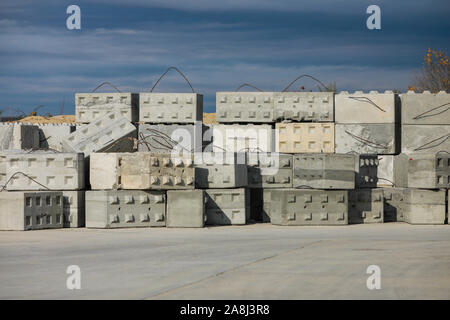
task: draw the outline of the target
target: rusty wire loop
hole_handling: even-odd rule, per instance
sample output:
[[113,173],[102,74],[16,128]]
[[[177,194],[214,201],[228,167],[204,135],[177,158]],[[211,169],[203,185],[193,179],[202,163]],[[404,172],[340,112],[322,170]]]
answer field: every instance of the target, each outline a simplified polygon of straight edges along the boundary
[[351,136],[355,139],[361,142],[365,142],[367,145],[372,146],[376,148],[383,149],[388,149],[388,145],[384,145],[368,140],[365,139],[350,132],[346,130],[345,132]]
[[150,91],[151,92],[153,92],[154,89],[165,75],[171,70],[174,70],[180,74],[188,84],[190,87],[193,93],[195,93],[194,89],[189,81],[185,75],[177,68],[173,66],[171,66],[163,73],[153,86]]
[[435,110],[450,104],[450,102],[443,104],[437,107],[431,109],[418,115],[414,117],[413,116],[413,120],[417,120],[423,118],[434,116],[444,113],[449,110],[450,110],[450,106],[446,109],[437,113],[432,114],[428,115],[427,114]]
[[242,84],[234,91],[237,92],[242,88],[247,86],[248,87],[252,88],[261,92],[265,92],[264,91],[258,88],[257,87],[247,83],[243,83],[245,84]]
[[383,112],[386,112],[386,110],[385,110],[379,106],[369,98],[365,97],[349,97],[349,99],[357,100],[357,101],[369,103],[369,104],[374,106]]
[[137,139],[133,137],[123,137],[117,140],[113,143],[106,149],[101,152],[108,152],[110,150],[120,142],[124,140],[128,140],[132,141],[134,146],[133,148],[136,149],[137,143]]
[[[424,150],[436,147],[444,143],[448,139],[450,138],[450,134],[447,134],[424,144],[423,145],[418,147],[419,148],[414,149],[414,151]],[[441,142],[435,145],[428,146],[431,144],[436,141],[441,140],[439,139],[443,139]]]
[[113,85],[109,82],[103,82],[94,89],[91,91],[94,92],[98,89],[104,85],[108,85],[115,89],[116,90],[120,93],[122,92],[117,88],[117,87]]
[[378,180],[384,180],[390,182],[392,185],[393,186],[395,187],[395,183],[390,180],[385,178],[381,178],[377,177]]
[[287,87],[282,90],[282,92],[286,92],[295,82],[304,77],[307,77],[317,82],[321,85],[322,85],[325,90],[329,90],[330,89],[319,80],[316,78],[312,76],[307,74],[302,74],[304,75],[301,75],[291,82]]
[[45,188],[47,190],[51,190],[48,187],[40,183],[33,178],[26,174],[18,171],[19,172],[15,172],[2,187],[1,186],[0,192],[3,192],[6,188],[10,181],[18,174],[20,174],[26,177],[40,186]]

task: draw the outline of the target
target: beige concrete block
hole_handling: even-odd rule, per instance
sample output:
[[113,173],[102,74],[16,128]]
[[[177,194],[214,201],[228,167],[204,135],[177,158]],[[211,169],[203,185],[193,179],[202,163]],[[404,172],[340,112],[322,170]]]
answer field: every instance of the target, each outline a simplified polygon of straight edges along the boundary
[[334,123],[276,123],[276,152],[287,153],[334,153]]

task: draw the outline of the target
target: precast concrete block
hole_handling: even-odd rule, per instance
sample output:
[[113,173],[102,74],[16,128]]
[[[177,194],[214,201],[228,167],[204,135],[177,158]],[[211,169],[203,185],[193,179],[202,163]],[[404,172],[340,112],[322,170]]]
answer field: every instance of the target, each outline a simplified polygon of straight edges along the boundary
[[356,180],[355,185],[357,189],[362,188],[376,188],[378,179],[378,168],[379,164],[378,155],[370,155],[357,155],[356,168]]
[[252,151],[255,152],[273,152],[275,149],[275,133],[271,125],[265,124],[256,124],[258,125],[250,124],[243,125],[235,124],[213,124],[213,151],[242,152]]
[[270,189],[270,196],[271,201],[270,206],[270,220],[272,224],[279,225],[348,225],[348,191],[344,190],[316,190],[304,189],[286,188],[284,189]]
[[247,164],[246,153],[218,152],[211,153],[206,152],[204,153],[196,153],[194,158],[195,172],[196,176],[195,181],[196,188],[235,188],[244,187],[248,185],[247,170]]
[[405,221],[411,224],[444,224],[446,220],[446,190],[430,190],[410,188],[405,190],[405,201],[406,205],[405,214]]
[[39,130],[38,126],[19,123],[0,123],[0,150],[9,150],[32,149],[38,149],[40,145],[39,138]]
[[274,112],[276,121],[290,120],[302,122],[306,121],[311,122],[334,122],[334,92],[277,92],[274,99],[275,103],[275,108]]
[[274,92],[216,92],[216,120],[220,123],[274,123]]
[[61,153],[45,151],[35,151],[33,152],[26,152],[6,154],[5,158],[6,166],[6,180],[9,181],[6,187],[9,191],[23,190],[27,191],[36,190],[79,190],[85,188],[85,180],[84,157],[83,153]]
[[158,190],[181,189],[194,189],[195,185],[195,174],[196,170],[193,163],[193,154],[161,154],[146,152],[139,152],[135,153],[94,153],[91,155],[90,170],[90,176],[91,188],[94,190],[113,190],[117,189],[134,190],[142,190],[153,189]]
[[206,199],[206,195],[204,190],[167,190],[167,227],[204,227],[206,219],[205,209]]
[[440,151],[450,151],[450,124],[445,125],[402,125],[401,131],[402,131],[401,149],[402,153],[422,153],[435,154]]
[[139,102],[139,94],[133,93],[75,93],[75,118],[77,123],[89,123],[101,118],[111,112],[116,112],[120,114],[130,122],[139,122],[139,116],[138,112]]
[[376,91],[370,91],[368,94],[361,91],[355,91],[353,94],[346,91],[343,91],[335,95],[335,117],[336,123],[343,124],[356,124],[363,123],[372,124],[376,123],[381,124],[395,124],[399,118],[399,114],[398,99],[392,91],[386,91],[383,93],[379,93]]
[[66,123],[51,123],[47,124],[36,124],[39,129],[40,149],[50,149],[62,152],[64,151],[61,144],[61,139],[67,136],[75,131],[76,127],[74,124]]
[[66,191],[62,191],[63,197],[63,226],[66,228],[76,228],[85,226],[85,190],[70,191],[64,190]]
[[166,224],[166,197],[165,192],[161,191],[123,190],[117,191],[86,191],[86,228],[115,228],[138,227],[164,227]]
[[262,188],[249,188],[250,194],[250,219],[256,222],[270,222],[270,191],[275,189],[268,188],[270,189]]
[[384,195],[382,189],[356,189],[349,191],[349,201],[348,220],[349,224],[372,223],[383,223],[384,219]]
[[140,93],[140,102],[139,121],[146,123],[193,123],[199,121],[201,122],[203,117],[203,95],[194,93]]
[[396,136],[396,126],[394,123],[390,124],[380,124],[382,123],[372,124],[363,123],[359,124],[336,124],[335,129],[335,149],[336,153],[346,153],[353,152],[361,154],[397,154],[398,146],[398,140]]
[[394,160],[396,156],[392,155],[378,155],[377,181],[377,187],[385,187],[387,186],[391,187],[395,185],[394,168]]
[[335,134],[334,123],[276,123],[275,137],[276,152],[285,153],[335,153]]
[[442,188],[450,188],[450,153],[442,152],[435,154],[424,154],[420,153],[402,154],[396,156],[394,162],[395,184],[400,187],[433,189]]
[[93,152],[130,152],[137,148],[135,141],[137,134],[136,127],[118,112],[110,112],[90,123],[80,127],[74,132],[62,139],[62,147],[66,150],[70,150],[74,152],[83,152],[86,158]]
[[294,159],[293,172],[293,187],[298,188],[331,189],[355,189],[356,173],[356,168],[358,164],[358,156],[351,154],[295,154],[293,158]]
[[424,91],[423,93],[416,93],[413,91],[409,91],[405,94],[400,95],[402,106],[401,119],[402,117],[402,125],[446,125],[450,124],[450,95],[443,90],[436,94],[432,94],[428,91]]
[[248,186],[251,188],[281,188],[285,187],[289,188],[292,187],[293,177],[293,154],[285,154],[272,152],[270,153],[264,153],[248,152]]
[[0,230],[33,230],[63,228],[63,197],[62,192],[49,191],[43,192],[26,192],[16,191],[14,192],[0,192]]
[[201,152],[203,148],[202,147],[203,127],[201,121],[194,124],[140,124],[138,137],[140,141],[137,149],[141,152],[169,153],[174,150],[186,153]]
[[384,222],[405,222],[405,212],[406,208],[405,195],[406,188],[390,187],[386,188],[382,188],[383,192],[384,200]]
[[208,225],[245,225],[250,218],[250,198],[249,189],[241,188],[236,189],[210,189],[206,190],[206,223]]

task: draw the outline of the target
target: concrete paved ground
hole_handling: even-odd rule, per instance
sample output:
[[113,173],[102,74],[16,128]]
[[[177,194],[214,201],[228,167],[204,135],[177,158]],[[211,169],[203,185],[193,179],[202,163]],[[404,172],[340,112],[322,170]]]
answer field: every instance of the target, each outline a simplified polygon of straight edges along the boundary
[[[164,228],[108,230],[68,229],[21,232],[0,232],[0,299],[20,298],[94,299],[328,299],[450,299],[450,226],[416,226],[400,223],[327,227],[283,227],[264,224],[193,229],[174,229]],[[67,290],[66,285],[66,267],[77,264],[81,269],[81,290]],[[370,265],[378,265],[381,269],[381,290],[368,290],[366,268]]]

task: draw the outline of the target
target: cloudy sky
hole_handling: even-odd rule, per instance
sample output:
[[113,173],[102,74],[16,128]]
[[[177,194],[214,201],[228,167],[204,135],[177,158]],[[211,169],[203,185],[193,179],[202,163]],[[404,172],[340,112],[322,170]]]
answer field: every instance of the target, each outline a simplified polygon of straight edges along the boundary
[[[406,89],[416,71],[420,69],[425,51],[429,47],[448,50],[450,45],[450,4],[448,0],[371,1],[359,0],[144,0],[93,0],[89,1],[1,0],[0,5],[0,93],[1,97],[0,110],[20,109],[28,113],[39,105],[46,105],[38,113],[58,114],[64,99],[64,114],[74,114],[74,92],[89,92],[102,82],[109,81],[124,91],[140,92],[149,90],[168,66],[177,66],[189,79],[197,92],[205,95],[205,112],[215,112],[215,91],[233,91],[241,84],[247,82],[267,91],[279,91],[300,74],[310,74],[328,84],[335,81],[338,90],[367,90]],[[161,92],[189,92],[189,86],[175,73],[170,73],[155,90]],[[366,7],[374,3],[381,7],[381,30],[367,30],[366,25]],[[76,3],[81,9],[81,30],[66,29],[67,7]],[[296,86],[316,90],[314,82],[304,80]]]

